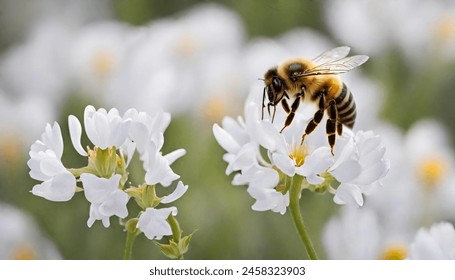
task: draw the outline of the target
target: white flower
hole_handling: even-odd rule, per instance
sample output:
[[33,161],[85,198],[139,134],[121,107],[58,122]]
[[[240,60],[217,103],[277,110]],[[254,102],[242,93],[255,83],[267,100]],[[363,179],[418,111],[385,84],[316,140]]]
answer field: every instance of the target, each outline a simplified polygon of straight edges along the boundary
[[129,122],[122,119],[117,109],[113,108],[108,112],[102,108],[97,110],[92,106],[87,106],[84,112],[84,124],[87,135],[93,144],[101,149],[105,149],[112,146],[119,147],[125,142],[129,131]]
[[152,116],[145,112],[140,112],[135,109],[130,109],[126,111],[123,117],[124,120],[131,120],[131,124],[129,128],[129,139],[135,144],[136,148],[141,156],[145,156],[145,151],[149,141],[152,141],[160,150],[164,142],[164,132],[170,123],[171,117],[169,113],[159,112]]
[[[158,209],[152,208],[148,208],[140,215],[137,227],[145,234],[147,238],[151,240],[156,239],[160,239],[164,236],[172,235],[172,231],[167,219],[171,214],[176,217],[177,213],[177,207],[171,207],[169,208],[162,208]],[[166,204],[171,203],[175,201],[184,195],[188,188],[188,186],[179,181],[174,191],[170,194],[161,198],[160,202]]]
[[280,214],[284,214],[289,203],[289,191],[284,194],[276,190],[276,188],[279,182],[279,173],[273,169],[267,168],[259,168],[255,172],[253,176],[249,181],[249,185],[246,191],[257,201],[252,205],[252,209],[256,211],[265,211],[270,210],[274,212],[279,212]]
[[105,227],[109,227],[110,223],[109,218],[114,215],[124,219],[128,215],[128,211],[126,205],[130,197],[123,191],[118,188],[121,175],[117,174],[108,179],[98,177],[92,174],[85,173],[80,176],[80,179],[84,187],[84,193],[87,200],[91,203],[90,210],[90,216],[87,222],[88,227],[91,227],[96,220],[101,220],[104,226]]
[[[223,157],[228,163],[226,174],[236,171],[241,172],[234,177],[233,184],[249,184],[248,191],[251,196],[257,200],[254,210],[272,210],[277,212],[284,213],[289,201],[282,176],[292,177],[298,175],[304,176],[308,184],[322,187],[331,181],[326,181],[331,175],[341,184],[335,192],[334,202],[341,204],[348,204],[359,206],[363,204],[362,194],[369,192],[386,173],[389,167],[388,161],[384,157],[385,149],[379,137],[371,132],[359,132],[354,134],[346,128],[342,136],[338,136],[334,151],[335,157],[331,154],[322,124],[311,134],[307,136],[304,144],[300,145],[301,137],[309,118],[297,112],[292,124],[280,134],[281,127],[284,122],[284,114],[278,107],[274,124],[267,120],[260,120],[260,106],[253,102],[248,102],[245,108],[246,122],[239,118],[237,122],[229,118],[223,119],[223,127],[214,124],[213,132],[218,142],[227,152]],[[267,151],[267,159],[260,152],[261,147]]]
[[[211,101],[211,94],[219,96],[216,91],[221,90],[222,97],[230,97],[243,94],[242,89],[237,95],[236,90],[242,86],[242,74],[239,69],[240,61],[239,53],[243,35],[243,27],[238,15],[223,7],[215,4],[207,4],[198,6],[178,16],[155,21],[149,25],[135,30],[127,44],[125,57],[106,97],[110,99],[111,104],[123,109],[133,106],[141,110],[147,111],[161,109],[172,112],[185,112],[206,109],[200,105]],[[214,66],[217,70],[213,71]]]
[[[379,2],[370,0],[360,2],[355,0],[337,1],[326,1],[325,16],[329,28],[335,36],[344,43],[369,54],[379,54],[388,48],[397,46],[402,48],[404,55],[409,56],[411,62],[416,63],[423,62],[422,53],[436,50],[453,58],[453,53],[447,52],[453,47],[454,37],[451,31],[454,25],[453,17],[454,13],[454,7],[452,2],[445,2],[426,0],[421,1],[411,0],[404,0],[400,1],[388,0]],[[411,6],[413,17],[407,17]],[[342,18],[338,15],[347,15]]]
[[[388,216],[382,216],[373,208],[368,204],[360,209],[349,207],[342,207],[340,213],[329,220],[323,228],[322,239],[325,248],[329,259],[358,259],[363,260],[386,259],[403,259],[407,257],[409,244],[414,233],[412,228],[404,227],[400,228],[389,222],[390,213]],[[399,218],[403,218],[400,213],[396,213]]]
[[13,94],[21,96],[38,96],[42,98],[50,100],[54,104],[59,102],[63,99],[68,80],[66,59],[71,33],[71,28],[61,22],[51,21],[46,21],[35,25],[32,31],[26,39],[24,43],[8,51],[4,56],[0,65],[0,78],[2,82]]
[[0,203],[0,246],[2,249],[0,251],[0,260],[14,259],[18,260],[45,259],[55,260],[56,259],[61,259],[61,256],[53,242],[45,236],[32,216],[11,205],[3,203]]
[[[124,120],[119,114],[117,109],[113,108],[108,112],[103,108],[97,110],[92,106],[90,105],[85,108],[84,115],[84,123],[86,134],[94,145],[102,149],[105,149],[113,146],[118,147],[122,146],[127,139],[130,123],[128,120]],[[79,154],[86,156],[87,154],[83,149],[80,143],[80,139],[82,131],[81,125],[78,119],[70,114],[68,120],[69,122],[70,134],[73,145]]]
[[111,80],[116,74],[124,56],[124,50],[129,33],[131,28],[119,22],[102,22],[100,23],[86,25],[80,32],[76,34],[74,42],[72,44],[69,55],[69,64],[72,78],[74,78],[76,86],[89,94],[103,97],[109,85]]
[[433,224],[429,230],[424,228],[420,229],[417,233],[413,242],[410,247],[409,259],[434,260],[455,260],[455,230],[452,224],[446,222],[442,222],[437,224]]
[[169,208],[162,208],[160,209],[148,208],[142,213],[140,217],[137,225],[140,230],[145,234],[148,239],[153,240],[155,239],[160,240],[163,236],[167,236],[172,235],[172,231],[167,219],[170,215],[177,216],[177,207],[171,207]]
[[334,199],[337,204],[349,204],[363,206],[363,200],[362,193],[370,193],[375,187],[379,186],[378,180],[384,177],[390,168],[390,164],[388,160],[384,158],[385,151],[385,147],[382,143],[380,137],[376,135],[371,131],[366,132],[359,131],[352,140],[353,147],[349,147],[350,143],[346,145],[347,149],[352,151],[355,155],[333,170],[331,173],[341,184],[337,189]]
[[27,164],[31,170],[29,174],[34,179],[39,180],[44,182],[33,187],[32,193],[52,201],[67,201],[71,199],[75,193],[76,189],[76,181],[72,174],[64,167],[61,161],[61,157],[63,152],[63,141],[59,124],[54,122],[54,125],[47,124],[44,132],[41,137],[41,140],[37,140],[31,147],[29,154],[30,158]]
[[43,126],[45,128],[46,123],[54,119],[56,113],[56,109],[50,100],[37,96],[27,96],[21,97],[13,96],[11,93],[3,91],[0,87],[0,119],[2,120],[0,123],[0,131],[2,131],[0,138],[0,146],[7,146],[7,141],[14,140],[19,147],[28,146],[36,140],[41,135]]
[[149,141],[146,147],[146,152],[145,156],[147,159],[144,163],[146,171],[145,180],[148,184],[153,185],[159,183],[165,187],[170,185],[174,181],[180,178],[180,176],[173,172],[170,166],[175,160],[179,158],[185,154],[185,150],[181,149],[167,155],[163,156],[154,142]]

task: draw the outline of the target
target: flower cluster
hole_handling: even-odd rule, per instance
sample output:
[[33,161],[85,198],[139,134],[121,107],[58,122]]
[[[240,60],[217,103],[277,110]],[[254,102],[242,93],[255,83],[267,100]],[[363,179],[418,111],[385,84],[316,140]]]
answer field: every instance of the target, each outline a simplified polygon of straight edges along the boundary
[[[174,234],[173,230],[168,220],[169,216],[177,216],[177,207],[157,208],[158,205],[171,203],[181,197],[186,191],[188,187],[179,181],[174,191],[169,195],[162,197],[158,197],[155,192],[156,183],[168,188],[175,180],[181,178],[171,169],[171,164],[186,153],[184,149],[179,149],[165,155],[161,151],[164,141],[164,132],[170,122],[170,117],[168,113],[159,112],[152,116],[146,113],[131,109],[121,116],[116,108],[109,111],[102,109],[97,110],[92,106],[87,106],[84,113],[84,124],[86,135],[93,145],[84,150],[81,142],[82,126],[79,120],[71,114],[68,119],[71,141],[75,149],[80,155],[88,158],[87,166],[79,168],[67,168],[62,164],[63,146],[63,140],[60,125],[56,121],[53,125],[47,124],[45,130],[40,139],[31,146],[29,163],[30,177],[43,182],[34,186],[32,190],[33,194],[52,201],[68,201],[79,191],[83,191],[86,199],[91,203],[89,218],[86,224],[90,227],[99,219],[106,228],[110,226],[110,217],[116,216],[124,220],[128,215],[127,203],[130,197],[134,197],[137,203],[142,209],[137,218],[133,218],[134,226],[130,229],[136,233],[143,232],[150,239],[157,239]],[[136,151],[142,163],[145,172],[144,181],[137,186],[127,185],[128,173],[128,167]]]
[[232,183],[236,185],[248,185],[247,191],[256,201],[252,209],[258,211],[270,210],[284,214],[289,203],[289,186],[291,179],[295,176],[301,176],[305,179],[302,185],[304,189],[320,192],[328,191],[334,194],[334,203],[363,206],[363,196],[379,185],[379,181],[387,172],[389,168],[389,161],[384,157],[385,149],[379,136],[370,131],[360,131],[356,133],[346,129],[342,136],[338,137],[334,150],[334,156],[328,146],[324,131],[320,129],[322,125],[306,138],[304,143],[300,144],[303,131],[310,119],[297,112],[292,125],[280,133],[283,118],[278,110],[274,124],[269,119],[261,120],[260,105],[254,102],[247,102],[245,110],[245,120],[240,117],[236,120],[229,117],[225,117],[220,127],[217,123],[213,127],[213,132],[218,142],[227,152],[223,158],[228,163],[226,174],[237,172]]
[[[421,228],[433,224],[454,220],[454,214],[453,209],[455,188],[454,182],[454,152],[450,145],[450,139],[444,127],[437,120],[425,119],[414,123],[405,133],[391,125],[380,127],[382,137],[387,144],[387,154],[392,167],[387,177],[382,181],[383,187],[370,196],[367,204],[359,211],[345,209],[330,219],[325,226],[323,232],[323,242],[329,259],[401,259],[410,258],[419,259],[434,258],[434,249],[425,249],[427,245],[417,246],[424,249],[415,254],[414,243],[421,240],[430,244]],[[451,238],[448,230],[444,230],[439,238]]]

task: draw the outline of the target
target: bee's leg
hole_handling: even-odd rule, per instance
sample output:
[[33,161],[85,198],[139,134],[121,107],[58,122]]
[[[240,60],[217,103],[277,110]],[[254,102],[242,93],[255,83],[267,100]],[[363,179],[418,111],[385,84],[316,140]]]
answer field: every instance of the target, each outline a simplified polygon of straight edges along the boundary
[[261,120],[263,120],[264,116],[265,101],[266,91],[266,87],[264,87],[262,101],[262,109]]
[[337,133],[340,137],[342,134],[343,124],[339,121],[337,119]]
[[335,100],[334,101],[333,99],[329,101],[328,109],[327,107],[328,119],[326,125],[326,131],[332,155],[334,155],[333,148],[335,144],[336,136],[336,132],[340,133],[340,129],[341,123],[337,121],[337,114],[338,116]]
[[319,99],[318,107],[318,111],[316,111],[313,117],[309,122],[306,127],[305,132],[302,136],[302,138],[301,145],[302,145],[306,136],[307,135],[314,131],[314,130],[321,121],[324,115],[325,105],[325,97],[323,93],[321,93]]
[[287,103],[286,99],[282,99],[282,104],[284,109],[288,115],[285,121],[285,123],[283,127],[280,131],[280,133],[288,126],[291,124],[295,115],[295,113],[298,108],[300,104],[300,97],[298,96],[292,104],[290,109],[289,106]]
[[291,111],[287,102],[286,99],[282,99],[281,103],[283,108],[288,115],[290,112]]

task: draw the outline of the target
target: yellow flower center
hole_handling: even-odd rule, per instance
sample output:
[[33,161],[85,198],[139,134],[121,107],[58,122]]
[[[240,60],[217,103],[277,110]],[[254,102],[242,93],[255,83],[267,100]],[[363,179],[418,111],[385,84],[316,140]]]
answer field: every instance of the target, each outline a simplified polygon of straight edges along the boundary
[[289,154],[289,157],[295,162],[295,166],[297,166],[298,167],[303,165],[305,160],[305,158],[307,155],[307,147],[304,142],[304,144],[300,145],[301,144],[294,144],[294,146],[291,150],[291,154]]
[[443,179],[446,174],[447,170],[447,163],[443,160],[437,157],[433,157],[426,160],[420,163],[418,167],[418,174],[420,178],[426,186],[430,187],[434,187]]
[[36,253],[32,247],[28,245],[24,244],[23,244],[14,249],[13,253],[12,251],[11,259],[16,260],[33,260],[37,259]]
[[109,51],[103,50],[99,50],[93,57],[91,63],[92,68],[96,75],[104,77],[109,75],[114,70],[115,60],[113,55]]
[[227,114],[228,110],[229,103],[226,97],[220,96],[215,96],[217,97],[208,98],[204,103],[204,109],[200,111],[202,112],[202,117],[211,123],[214,122],[218,122]]
[[195,54],[199,49],[199,45],[197,40],[192,36],[188,35],[183,35],[179,40],[177,46],[177,53],[178,53],[184,57],[189,57]]
[[435,30],[435,34],[438,39],[444,43],[446,43],[454,39],[455,39],[455,21],[453,18],[445,17],[440,20],[436,26]]
[[3,135],[2,139],[0,139],[0,163],[7,165],[11,167],[16,168],[20,163],[21,162],[22,150],[21,144],[19,140],[16,136],[12,135]]
[[380,257],[380,259],[387,260],[404,260],[407,256],[408,252],[408,248],[406,246],[400,245],[396,244],[398,245],[392,245],[387,247],[386,250],[384,250]]

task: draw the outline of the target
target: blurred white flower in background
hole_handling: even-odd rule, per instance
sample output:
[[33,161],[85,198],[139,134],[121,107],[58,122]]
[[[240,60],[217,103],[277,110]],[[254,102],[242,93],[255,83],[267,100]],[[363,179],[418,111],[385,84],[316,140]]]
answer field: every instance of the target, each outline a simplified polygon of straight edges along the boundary
[[408,259],[421,260],[455,260],[455,230],[452,224],[445,222],[434,224],[429,229],[423,228],[419,229],[412,244],[411,245]]
[[405,0],[397,1],[393,0],[379,1],[369,0],[360,2],[355,0],[337,1],[331,1],[325,2],[325,18],[333,36],[340,39],[342,43],[349,45],[368,55],[379,55],[388,49],[396,47],[400,47],[405,56],[415,63],[422,62],[422,53],[429,54],[433,52],[441,54],[447,57],[454,57],[450,50],[454,50],[455,42],[455,6],[451,1],[411,0]]
[[[395,127],[385,124],[378,129],[387,147],[386,154],[390,160],[391,166],[389,174],[382,180],[383,186],[373,191],[360,211],[356,212],[345,210],[330,220],[324,228],[324,243],[330,259],[376,259],[381,258],[392,259],[397,258],[401,259],[409,257],[410,251],[410,246],[415,234],[420,227],[447,220],[453,220],[455,212],[453,208],[455,195],[454,174],[454,154],[449,144],[447,133],[441,124],[434,120],[421,120],[413,125],[405,134]],[[356,240],[362,240],[358,247],[350,246],[354,239],[350,239],[350,231],[356,231]],[[369,219],[370,225],[365,226],[361,223],[356,223],[352,220],[362,220]],[[374,250],[366,251],[371,244],[375,244]],[[375,228],[373,233],[366,228]]]
[[66,25],[58,21],[46,21],[34,27],[23,43],[10,49],[0,57],[0,80],[4,87],[4,89],[15,96],[27,97],[32,96],[38,97],[46,100],[55,106],[63,100],[68,92],[68,49],[70,45],[73,28]]
[[[399,230],[393,227],[388,220],[389,216],[393,216],[403,219],[400,213],[391,212],[387,217],[382,217],[366,203],[362,208],[357,209],[349,207],[343,207],[338,214],[332,217],[326,224],[322,233],[322,239],[327,255],[328,259],[348,259],[363,260],[386,259],[405,259],[408,255],[408,247],[414,233],[411,228],[403,227]],[[374,197],[373,195],[367,198]]]
[[15,97],[8,94],[0,89],[0,161],[0,167],[6,170],[13,170],[23,165],[23,161],[29,147],[34,140],[39,137],[45,124],[55,117],[55,111],[52,105],[46,100],[37,96],[29,97]]
[[[221,110],[217,104],[205,105],[206,103],[215,102],[238,95],[243,96],[243,92],[237,93],[238,89],[242,87],[241,72],[237,73],[238,68],[235,62],[240,61],[239,53],[244,37],[242,24],[238,16],[229,10],[214,4],[207,4],[194,7],[177,18],[170,18],[154,21],[150,25],[139,28],[133,32],[126,48],[127,55],[124,60],[108,94],[111,103],[120,108],[132,106],[142,110],[158,109],[178,113],[198,110],[202,108],[210,110],[212,105]],[[233,102],[231,109],[236,107]],[[223,95],[218,99],[217,94]]]
[[[388,217],[388,222],[403,226],[411,227],[415,230],[422,225],[428,225],[443,220],[451,220],[455,218],[453,207],[455,197],[454,170],[455,155],[450,145],[447,133],[442,125],[436,121],[424,119],[416,123],[404,134],[392,129],[379,129],[382,133],[390,153],[388,153],[391,163],[391,172],[383,181],[383,188],[372,196],[369,203],[379,211],[384,217]],[[403,213],[403,218],[399,219],[389,215],[391,213]]]
[[36,26],[48,20],[61,22],[63,24],[70,24],[75,26],[96,20],[104,20],[113,17],[112,5],[110,0],[97,0],[99,1],[83,0],[76,1],[68,0],[45,0],[37,1],[19,0],[13,1],[5,0],[1,0],[0,3],[3,12],[0,18],[0,24],[2,27],[2,37],[10,41],[20,40],[22,35],[27,33]]
[[73,87],[78,91],[89,95],[99,100],[103,101],[106,93],[111,81],[118,71],[123,59],[125,55],[125,47],[133,28],[125,24],[118,22],[112,21],[110,22],[99,22],[86,25],[81,28],[75,35],[69,51],[69,73]]
[[0,259],[4,260],[11,259],[21,260],[30,259],[60,259],[61,255],[56,247],[41,231],[31,216],[17,208],[5,203],[0,203]]

